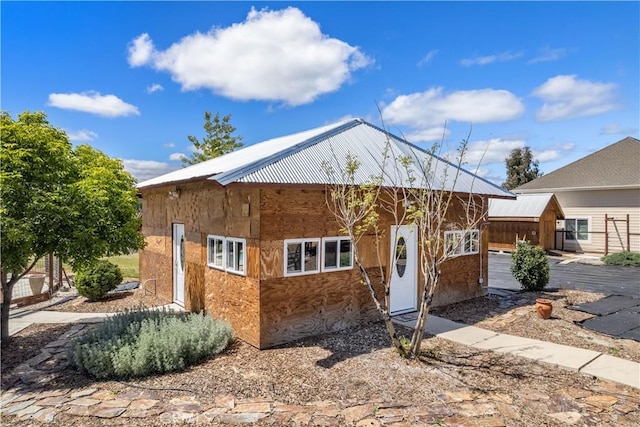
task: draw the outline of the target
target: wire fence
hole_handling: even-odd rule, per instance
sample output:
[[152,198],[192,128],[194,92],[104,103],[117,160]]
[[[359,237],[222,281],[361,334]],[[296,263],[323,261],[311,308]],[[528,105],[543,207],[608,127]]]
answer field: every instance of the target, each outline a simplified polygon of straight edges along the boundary
[[47,255],[36,262],[33,268],[24,277],[20,278],[13,288],[11,304],[26,305],[47,299],[63,286],[70,286],[70,279],[67,277],[59,258],[52,255]]

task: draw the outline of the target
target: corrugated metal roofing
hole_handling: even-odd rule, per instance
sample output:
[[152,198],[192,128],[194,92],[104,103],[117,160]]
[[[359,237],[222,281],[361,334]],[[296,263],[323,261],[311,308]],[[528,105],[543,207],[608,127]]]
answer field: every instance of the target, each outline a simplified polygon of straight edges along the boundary
[[537,218],[541,217],[545,209],[554,197],[554,193],[541,193],[528,195],[522,194],[517,196],[517,200],[493,199],[489,200],[489,207],[488,214],[489,218],[508,217],[518,217]]
[[[360,119],[355,119],[268,141],[245,148],[215,159],[141,183],[138,188],[207,176],[225,186],[234,182],[296,184],[329,184],[336,179],[325,172],[327,165],[337,173],[343,168],[348,155],[355,157],[360,164],[355,180],[356,185],[367,182],[380,173],[386,147],[390,160],[404,155],[412,160],[411,169],[414,176],[422,177],[421,168],[427,162],[432,161],[431,188],[451,190],[454,182],[455,166],[437,157],[430,156],[427,152]],[[460,192],[470,192],[498,197],[514,197],[514,195],[493,184],[462,169],[453,190]],[[408,175],[404,173],[397,177],[397,169],[387,160],[385,185],[394,186],[407,182]]]
[[302,142],[306,141],[340,126],[351,122],[350,119],[297,133],[272,139],[251,145],[219,157],[184,168],[139,183],[136,187],[140,188],[185,181],[198,178],[208,177],[237,169],[269,158],[275,154],[280,153]]
[[564,189],[595,188],[609,188],[640,187],[640,140],[631,137],[627,137],[617,142],[572,163],[514,189],[515,193],[538,191],[556,191]]

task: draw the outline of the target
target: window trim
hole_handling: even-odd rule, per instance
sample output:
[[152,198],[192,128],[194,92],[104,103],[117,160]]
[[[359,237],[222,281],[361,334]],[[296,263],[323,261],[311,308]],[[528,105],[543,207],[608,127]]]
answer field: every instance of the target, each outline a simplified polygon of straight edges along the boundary
[[[480,238],[480,233],[479,229],[471,229],[466,231],[460,230],[448,230],[444,232],[443,240],[444,242],[444,249],[447,253],[447,257],[454,257],[479,254],[481,249]],[[476,250],[466,251],[467,238],[471,238],[473,243],[473,235],[477,236],[477,243]],[[458,244],[454,252],[449,252],[448,245],[448,240],[452,239]]]
[[[243,238],[227,237],[225,239],[224,251],[225,255],[225,271],[243,276],[246,276],[246,239]],[[234,255],[237,250],[237,246],[239,243],[242,244],[242,269],[235,269],[234,266],[228,266],[226,262],[228,258],[228,254],[227,247],[229,242],[233,243],[234,251]],[[236,260],[235,255],[234,256],[234,261]]]
[[[565,241],[570,242],[577,244],[582,243],[591,243],[591,231],[592,217],[577,217],[573,218],[564,218],[564,237]],[[580,232],[578,228],[578,221],[580,220],[587,221],[587,239],[579,239],[578,236]],[[567,221],[574,221],[575,225],[575,230],[569,231],[567,225]],[[571,233],[575,234],[575,238],[571,239],[567,236]]]
[[[214,235],[207,235],[207,265],[212,268],[223,271],[225,270],[226,262],[226,244],[224,236]],[[221,260],[223,264],[219,266],[211,262],[212,256],[210,242],[213,241],[218,240],[222,241],[222,256]]]
[[[349,270],[353,269],[354,247],[352,240],[347,236],[337,236],[335,237],[326,237],[322,238],[322,243],[321,247],[322,251],[321,262],[321,272],[329,272]],[[325,267],[326,253],[326,242],[337,242],[337,252],[336,267]],[[340,246],[343,241],[347,241],[351,244],[350,259],[350,265],[346,267],[340,267]]]
[[[207,265],[211,268],[222,271],[243,276],[246,276],[246,261],[247,263],[246,254],[247,248],[246,243],[246,239],[242,238],[228,237],[217,235],[207,235]],[[228,242],[232,242],[234,245],[234,251],[237,250],[237,244],[241,242],[243,249],[242,253],[243,259],[243,269],[235,269],[233,266],[229,268],[227,261],[228,252],[227,247]],[[211,246],[209,242],[217,240],[222,241],[222,265],[217,265],[211,262]]]
[[305,265],[304,260],[301,260],[301,271],[289,272],[288,269],[288,244],[299,244],[303,246],[307,243],[316,243],[318,251],[322,250],[321,238],[302,238],[300,239],[285,239],[284,242],[283,255],[284,253],[283,263],[284,277],[289,277],[305,275],[316,274],[320,273],[322,265],[321,260],[322,256],[318,252],[316,255],[317,265],[317,269],[313,270],[305,271]]

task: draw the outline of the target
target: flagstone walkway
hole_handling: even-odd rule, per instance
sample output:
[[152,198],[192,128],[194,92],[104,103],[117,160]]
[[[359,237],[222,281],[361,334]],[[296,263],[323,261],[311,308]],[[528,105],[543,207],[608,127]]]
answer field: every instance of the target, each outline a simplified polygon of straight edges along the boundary
[[[117,394],[104,388],[62,389],[48,390],[46,385],[68,367],[67,350],[73,338],[82,333],[86,325],[76,324],[67,332],[43,348],[41,353],[18,366],[3,379],[9,386],[0,397],[0,412],[5,422],[9,418],[45,423],[57,423],[61,417],[93,417],[106,421],[110,419],[152,419],[167,424],[184,421],[191,423],[250,424],[263,421],[271,425],[320,426],[425,426],[433,424],[463,426],[511,426],[519,417],[519,408],[514,405],[513,398],[505,394],[496,393],[482,395],[478,393],[442,391],[441,404],[424,406],[408,406],[393,402],[331,402],[325,401],[302,404],[289,404],[265,398],[245,399],[223,394],[215,395],[206,405],[189,394],[167,400],[154,391],[132,388],[126,392]],[[607,381],[600,381],[588,389],[567,389],[549,396],[534,390],[519,390],[518,396],[526,399],[525,407],[538,409],[541,414],[541,424],[545,424],[545,420],[562,424],[599,425],[622,425],[617,422],[620,416],[637,414],[640,418],[640,394],[633,389]]]

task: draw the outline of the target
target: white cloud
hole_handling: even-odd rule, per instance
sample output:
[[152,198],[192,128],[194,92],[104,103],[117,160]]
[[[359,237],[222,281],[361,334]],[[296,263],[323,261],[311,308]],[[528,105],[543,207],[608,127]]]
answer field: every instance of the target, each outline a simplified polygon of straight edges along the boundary
[[431,62],[438,52],[438,50],[437,49],[433,49],[428,52],[417,64],[418,68],[425,65]]
[[166,143],[162,146],[166,148],[171,148],[175,147],[175,143],[169,142],[170,143]]
[[129,172],[140,182],[177,170],[180,168],[164,162],[153,161],[149,160],[143,160],[123,159],[122,161],[125,170]]
[[426,142],[441,141],[444,137],[446,138],[450,133],[449,129],[442,127],[432,127],[429,128],[418,130],[407,135],[406,138],[409,142],[413,143]]
[[383,109],[382,113],[385,120],[391,124],[407,125],[419,129],[427,128],[444,125],[445,121],[459,121],[475,123],[482,123],[508,121],[518,117],[523,113],[525,108],[521,100],[509,91],[503,90],[485,89],[453,92],[445,94],[442,88],[436,87],[422,92],[398,96],[387,106]]
[[80,93],[53,93],[49,95],[49,105],[55,107],[63,109],[79,111],[106,117],[114,117],[136,115],[140,114],[137,108],[133,105],[127,103],[114,95],[102,95],[95,91],[87,91]]
[[526,147],[525,141],[521,139],[511,139],[493,138],[488,140],[483,140],[471,142],[468,147],[465,157],[465,163],[469,165],[475,166],[480,164],[485,165],[493,163],[503,163],[513,149]]
[[544,162],[559,159],[562,154],[558,150],[552,149],[547,149],[545,150],[532,150],[533,160],[540,162]]
[[160,91],[164,90],[163,86],[159,84],[156,83],[151,85],[146,88],[146,92],[149,94],[159,91]]
[[528,61],[529,64],[532,64],[544,62],[549,62],[556,61],[562,58],[567,54],[566,49],[562,48],[551,49],[551,48],[546,47],[539,50],[537,56]]
[[97,133],[90,130],[83,129],[75,131],[70,130],[66,130],[67,135],[69,140],[73,141],[80,142],[92,141],[98,137]]
[[177,152],[179,153],[173,153],[169,156],[169,160],[174,161],[181,161],[183,157],[186,157],[185,154],[181,153]]
[[615,98],[616,84],[612,83],[603,83],[577,79],[575,75],[559,75],[549,79],[543,84],[535,89],[532,94],[544,101],[542,108],[537,112],[536,117],[538,121],[549,121],[601,114],[614,109],[618,106]]
[[624,128],[618,123],[608,123],[603,126],[600,132],[601,135],[632,135],[636,133],[637,129],[630,127]]
[[521,57],[524,54],[521,52],[514,52],[506,51],[501,53],[491,55],[483,56],[476,56],[472,58],[466,58],[461,60],[460,64],[464,66],[485,65],[497,62],[505,62],[514,60]]
[[148,34],[142,34],[129,44],[129,64],[134,67],[146,65],[160,71],[167,71],[184,91],[206,88],[217,94],[236,100],[256,100],[281,102],[293,106],[309,103],[315,100],[318,96],[336,91],[351,78],[352,72],[368,65],[373,62],[356,47],[322,33],[318,24],[306,16],[298,8],[290,7],[279,11],[259,10],[251,9],[245,21],[225,28],[214,28],[206,33],[197,32],[181,39],[163,51],[156,49]]
[[131,67],[136,67],[144,65],[151,60],[151,58],[154,53],[155,48],[148,34],[144,33],[129,43],[128,50],[129,53],[128,58],[128,62]]

